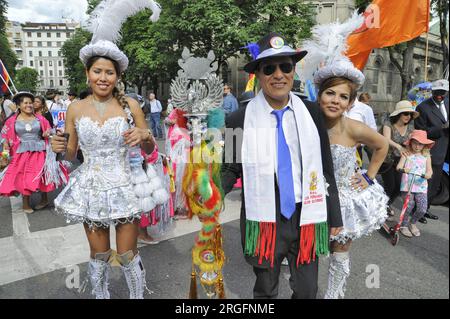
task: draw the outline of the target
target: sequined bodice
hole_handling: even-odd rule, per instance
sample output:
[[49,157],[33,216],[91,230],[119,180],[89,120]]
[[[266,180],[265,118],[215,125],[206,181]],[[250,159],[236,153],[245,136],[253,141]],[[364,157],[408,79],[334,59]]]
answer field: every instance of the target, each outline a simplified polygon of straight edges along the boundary
[[344,188],[350,188],[350,178],[355,172],[358,167],[356,160],[356,147],[348,147],[337,144],[330,145],[331,149],[334,169],[334,173],[337,186],[340,191]]
[[80,167],[78,176],[82,179],[86,187],[103,190],[125,185],[129,183],[130,170],[128,156],[128,148],[124,142],[123,134],[129,127],[129,125],[124,117],[119,116],[107,119],[102,126],[88,117],[83,117],[76,121],[76,128],[79,142],[84,158],[84,162]]

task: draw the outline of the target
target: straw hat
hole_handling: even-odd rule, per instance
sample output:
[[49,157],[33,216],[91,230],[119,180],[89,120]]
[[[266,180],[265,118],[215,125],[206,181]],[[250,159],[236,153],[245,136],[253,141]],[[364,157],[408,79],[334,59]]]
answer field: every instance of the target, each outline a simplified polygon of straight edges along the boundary
[[427,138],[427,132],[423,130],[413,130],[410,135],[408,139],[404,144],[407,145],[409,145],[411,140],[413,140],[413,139],[420,143],[425,145],[427,148],[431,148],[434,146],[435,142]]
[[411,102],[407,100],[402,100],[396,104],[395,110],[388,116],[393,117],[401,113],[407,112],[409,113],[413,113],[413,119],[415,119],[419,116],[419,112],[415,111],[413,106]]

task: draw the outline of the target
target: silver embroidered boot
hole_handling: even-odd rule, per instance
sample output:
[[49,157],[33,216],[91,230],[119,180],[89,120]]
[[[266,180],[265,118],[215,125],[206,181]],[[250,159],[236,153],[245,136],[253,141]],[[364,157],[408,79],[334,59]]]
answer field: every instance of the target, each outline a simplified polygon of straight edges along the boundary
[[125,276],[130,293],[130,299],[143,299],[144,291],[147,289],[145,277],[145,270],[141,258],[139,254],[133,255],[133,251],[129,251],[121,255],[118,255],[117,257],[122,269]]
[[349,276],[350,272],[350,263],[349,252],[335,252],[330,255],[329,273],[328,284],[328,288],[325,294],[324,299],[338,299],[339,297],[344,298],[346,282]]
[[88,275],[92,288],[92,294],[95,295],[96,299],[110,299],[110,295],[108,290],[108,286],[109,274],[111,267],[109,261],[111,254],[111,250],[104,253],[100,253],[96,254],[94,259],[91,258],[88,267]]

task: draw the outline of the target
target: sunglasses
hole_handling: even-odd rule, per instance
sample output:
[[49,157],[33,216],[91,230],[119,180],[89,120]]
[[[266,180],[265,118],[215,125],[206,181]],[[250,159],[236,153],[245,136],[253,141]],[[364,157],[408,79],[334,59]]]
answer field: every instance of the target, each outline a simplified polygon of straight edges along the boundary
[[263,74],[267,76],[272,75],[276,70],[278,66],[282,72],[286,74],[291,73],[294,67],[294,66],[292,63],[286,62],[285,63],[264,65],[262,68],[261,67]]
[[415,114],[413,113],[408,112],[407,112],[400,113],[403,115],[408,116],[412,116]]

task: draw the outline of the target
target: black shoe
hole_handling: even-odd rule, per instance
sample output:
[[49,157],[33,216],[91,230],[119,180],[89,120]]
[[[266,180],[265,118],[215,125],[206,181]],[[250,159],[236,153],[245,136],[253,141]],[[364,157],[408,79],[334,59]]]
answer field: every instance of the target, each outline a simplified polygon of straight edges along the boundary
[[418,220],[418,221],[424,224],[427,224],[427,219],[424,217],[423,217]]
[[439,218],[438,216],[434,215],[429,212],[426,212],[424,216],[429,219],[438,220]]

